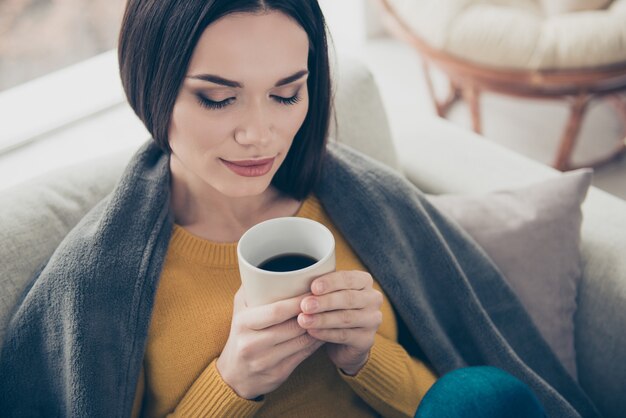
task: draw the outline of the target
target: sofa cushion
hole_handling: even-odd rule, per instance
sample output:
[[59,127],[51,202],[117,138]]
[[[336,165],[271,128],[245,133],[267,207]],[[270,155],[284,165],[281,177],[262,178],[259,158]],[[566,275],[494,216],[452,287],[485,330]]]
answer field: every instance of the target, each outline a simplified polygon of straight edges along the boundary
[[492,259],[505,276],[548,343],[573,377],[577,379],[576,358],[574,343],[574,314],[576,310],[577,289],[581,279],[580,232],[582,219],[581,206],[590,184],[592,175],[590,170],[580,170],[525,187],[479,195],[446,194],[429,197],[435,206],[448,215],[470,234]]
[[53,173],[39,177],[3,191],[3,203],[0,208],[0,346],[11,313],[18,299],[37,270],[50,256],[64,237],[92,207],[113,189],[115,183],[135,148],[100,159],[54,171]]
[[399,165],[395,149],[390,134],[390,129],[385,108],[375,80],[368,68],[355,58],[342,57],[340,61],[332,63],[332,68],[337,80],[333,115],[340,115],[332,120],[330,126],[330,136],[335,140],[350,146],[370,156],[392,168],[399,170]]

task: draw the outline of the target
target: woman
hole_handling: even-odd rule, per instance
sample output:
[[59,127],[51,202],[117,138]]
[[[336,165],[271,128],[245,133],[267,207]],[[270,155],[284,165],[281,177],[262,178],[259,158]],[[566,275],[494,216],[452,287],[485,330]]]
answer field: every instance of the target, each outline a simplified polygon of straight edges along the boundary
[[[371,276],[364,272],[346,271],[319,279],[314,286],[327,287],[318,297],[299,297],[274,304],[271,308],[247,309],[240,293],[235,294],[240,284],[234,245],[247,229],[263,220],[283,216],[308,216],[329,224],[317,200],[307,197],[323,154],[328,122],[330,87],[323,26],[319,17],[310,16],[312,41],[317,45],[316,67],[309,68],[309,35],[291,15],[257,4],[239,13],[232,3],[226,7],[236,10],[211,22],[197,41],[171,112],[171,123],[157,141],[170,155],[171,203],[175,224],[157,295],[144,363],[148,388],[144,391],[148,416],[162,416],[171,411],[186,411],[210,390],[222,403],[204,411],[205,416],[235,416],[257,411],[265,404],[262,416],[282,416],[302,408],[317,416],[328,416],[337,409],[362,414],[370,410],[340,378],[333,365],[352,377],[363,367],[381,319],[381,293],[373,288]],[[131,103],[137,108],[141,83],[132,85],[137,56],[129,54],[126,49],[143,42],[135,36],[153,37],[144,31],[133,33],[131,18],[139,15],[131,1],[122,32],[120,52],[122,75]],[[398,354],[383,361],[401,363],[406,392],[395,407],[412,412],[416,409],[417,387],[414,376],[424,375],[423,390],[432,383],[433,377],[424,366]],[[362,267],[341,241],[338,250],[346,267]],[[292,13],[313,14],[314,8],[294,7]],[[335,402],[317,402],[333,393],[340,395]],[[326,355],[316,351],[326,342],[330,343]],[[178,310],[186,319],[172,317],[171,310]],[[168,370],[161,370],[160,362],[168,362]],[[268,398],[264,403],[257,399],[265,394]],[[223,258],[205,262],[217,254]],[[308,357],[312,360],[295,370]],[[302,384],[309,378],[316,384]],[[393,315],[387,302],[386,313]],[[184,329],[195,329],[191,336]],[[389,325],[388,338],[394,333]],[[344,337],[350,343],[339,344]]]
[[[595,410],[543,342],[499,274],[464,235],[432,209],[414,189],[388,171],[347,148],[326,144],[331,103],[331,87],[323,16],[316,2],[308,0],[129,0],[120,34],[119,57],[122,80],[129,102],[154,138],[133,158],[116,190],[73,230],[32,285],[11,322],[0,365],[4,380],[2,410],[17,416],[364,416],[413,416],[419,404],[418,416],[544,416],[543,408],[525,384],[496,367],[459,369],[463,365],[495,365],[512,372],[530,385],[550,414],[593,415]],[[337,241],[337,271],[315,279],[310,294],[255,308],[247,307],[241,292],[236,260],[236,242],[247,229],[261,221],[282,216],[306,216],[328,225]]]

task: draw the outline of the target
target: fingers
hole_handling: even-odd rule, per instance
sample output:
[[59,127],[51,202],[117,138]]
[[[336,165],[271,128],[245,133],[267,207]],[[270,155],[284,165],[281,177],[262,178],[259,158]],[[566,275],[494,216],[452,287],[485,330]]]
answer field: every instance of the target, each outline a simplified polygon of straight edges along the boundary
[[[248,336],[248,343],[257,349],[272,347],[307,333],[298,323],[296,316],[300,313],[300,305],[301,301],[304,296],[297,297],[258,307],[248,309],[233,317],[233,321],[232,326],[237,333]],[[259,333],[255,331],[264,331]]]
[[322,345],[323,341],[318,340],[305,332],[306,333],[277,345],[272,349],[271,354],[273,358],[280,360],[279,363],[296,354],[302,352],[304,354],[308,353],[307,357],[312,354],[312,350],[315,346],[315,349]]
[[254,330],[261,330],[284,322],[297,316],[301,311],[301,301],[308,295],[303,295],[292,298],[279,301],[258,307],[250,308],[242,314],[242,318],[239,318],[247,328]]
[[[322,276],[313,281],[311,286],[312,294],[303,298],[301,303],[302,313],[298,315],[298,322],[302,328],[306,328],[308,334],[319,340],[335,344],[337,352],[342,354],[332,361],[339,365],[351,364],[356,357],[359,362],[364,353],[368,352],[373,344],[374,336],[382,321],[382,315],[380,308],[383,302],[382,293],[373,288],[373,279],[368,273],[356,271],[341,271]],[[353,352],[347,355],[349,351]]]
[[358,350],[361,349],[368,349],[373,345],[374,335],[370,329],[362,328],[358,328],[350,329],[343,328],[339,329],[311,329],[307,331],[311,336],[318,340],[330,343],[349,346]]
[[360,271],[337,271],[319,277],[312,282],[311,286],[311,290],[314,295],[321,295],[331,293],[340,290],[345,290],[349,289],[356,290],[361,290],[372,287],[373,280],[370,274]]
[[373,288],[366,290],[345,290],[335,291],[331,293],[318,296],[305,296],[302,300],[301,307],[304,314],[312,314],[343,309],[356,309],[373,308],[378,309],[382,304],[382,294]]
[[269,370],[277,371],[281,376],[283,373],[279,369],[286,366],[285,373],[290,374],[293,369],[285,363],[292,363],[294,368],[302,361],[310,356],[320,347],[325,343],[305,333],[299,336],[284,342],[273,347],[270,351],[266,351],[250,360],[249,366],[251,373],[263,373]]
[[300,327],[307,329],[322,329],[345,328],[378,328],[382,322],[382,312],[379,310],[359,310],[347,309],[345,310],[339,310],[310,315],[302,313],[298,316],[297,320]]
[[382,294],[372,288],[373,282],[371,275],[365,272],[357,271],[339,271],[324,275],[314,280],[311,286],[312,295],[304,298],[301,305],[302,311],[307,314],[311,314],[341,309],[362,309],[368,307],[379,309],[382,304]]
[[312,338],[313,342],[305,348],[293,354],[289,357],[285,359],[279,366],[284,368],[283,372],[290,374],[297,366],[309,357],[323,345],[324,345],[324,341],[313,339]]
[[245,298],[243,287],[240,287],[235,294],[234,299],[234,313],[238,313],[246,307]]
[[250,399],[274,390],[287,379],[295,367],[324,343],[307,334],[305,330],[299,326],[296,316],[301,312],[300,305],[305,295],[258,307],[246,307],[242,288],[234,296],[234,310],[229,337],[218,359],[217,366],[222,378],[239,396]]
[[297,318],[293,318],[280,324],[266,328],[262,338],[266,340],[270,344],[276,345],[276,346],[306,334],[306,330],[299,325]]

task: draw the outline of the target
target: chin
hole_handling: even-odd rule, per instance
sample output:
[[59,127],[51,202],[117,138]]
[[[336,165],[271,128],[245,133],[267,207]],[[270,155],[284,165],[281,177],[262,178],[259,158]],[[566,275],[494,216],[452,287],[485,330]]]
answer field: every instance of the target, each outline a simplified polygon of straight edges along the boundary
[[241,198],[258,196],[264,193],[268,188],[271,184],[264,182],[261,184],[248,184],[244,185],[240,184],[235,184],[230,187],[226,187],[219,191],[224,195],[231,198]]

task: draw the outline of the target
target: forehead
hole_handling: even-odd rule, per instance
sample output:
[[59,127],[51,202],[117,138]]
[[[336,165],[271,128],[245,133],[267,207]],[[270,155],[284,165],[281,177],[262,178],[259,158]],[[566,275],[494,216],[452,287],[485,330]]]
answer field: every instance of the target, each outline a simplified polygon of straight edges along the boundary
[[257,80],[266,81],[271,78],[275,81],[307,67],[309,43],[306,32],[297,22],[281,12],[273,11],[264,14],[241,13],[227,15],[208,26],[201,36],[194,50],[189,67],[188,74],[210,73],[245,82]]

